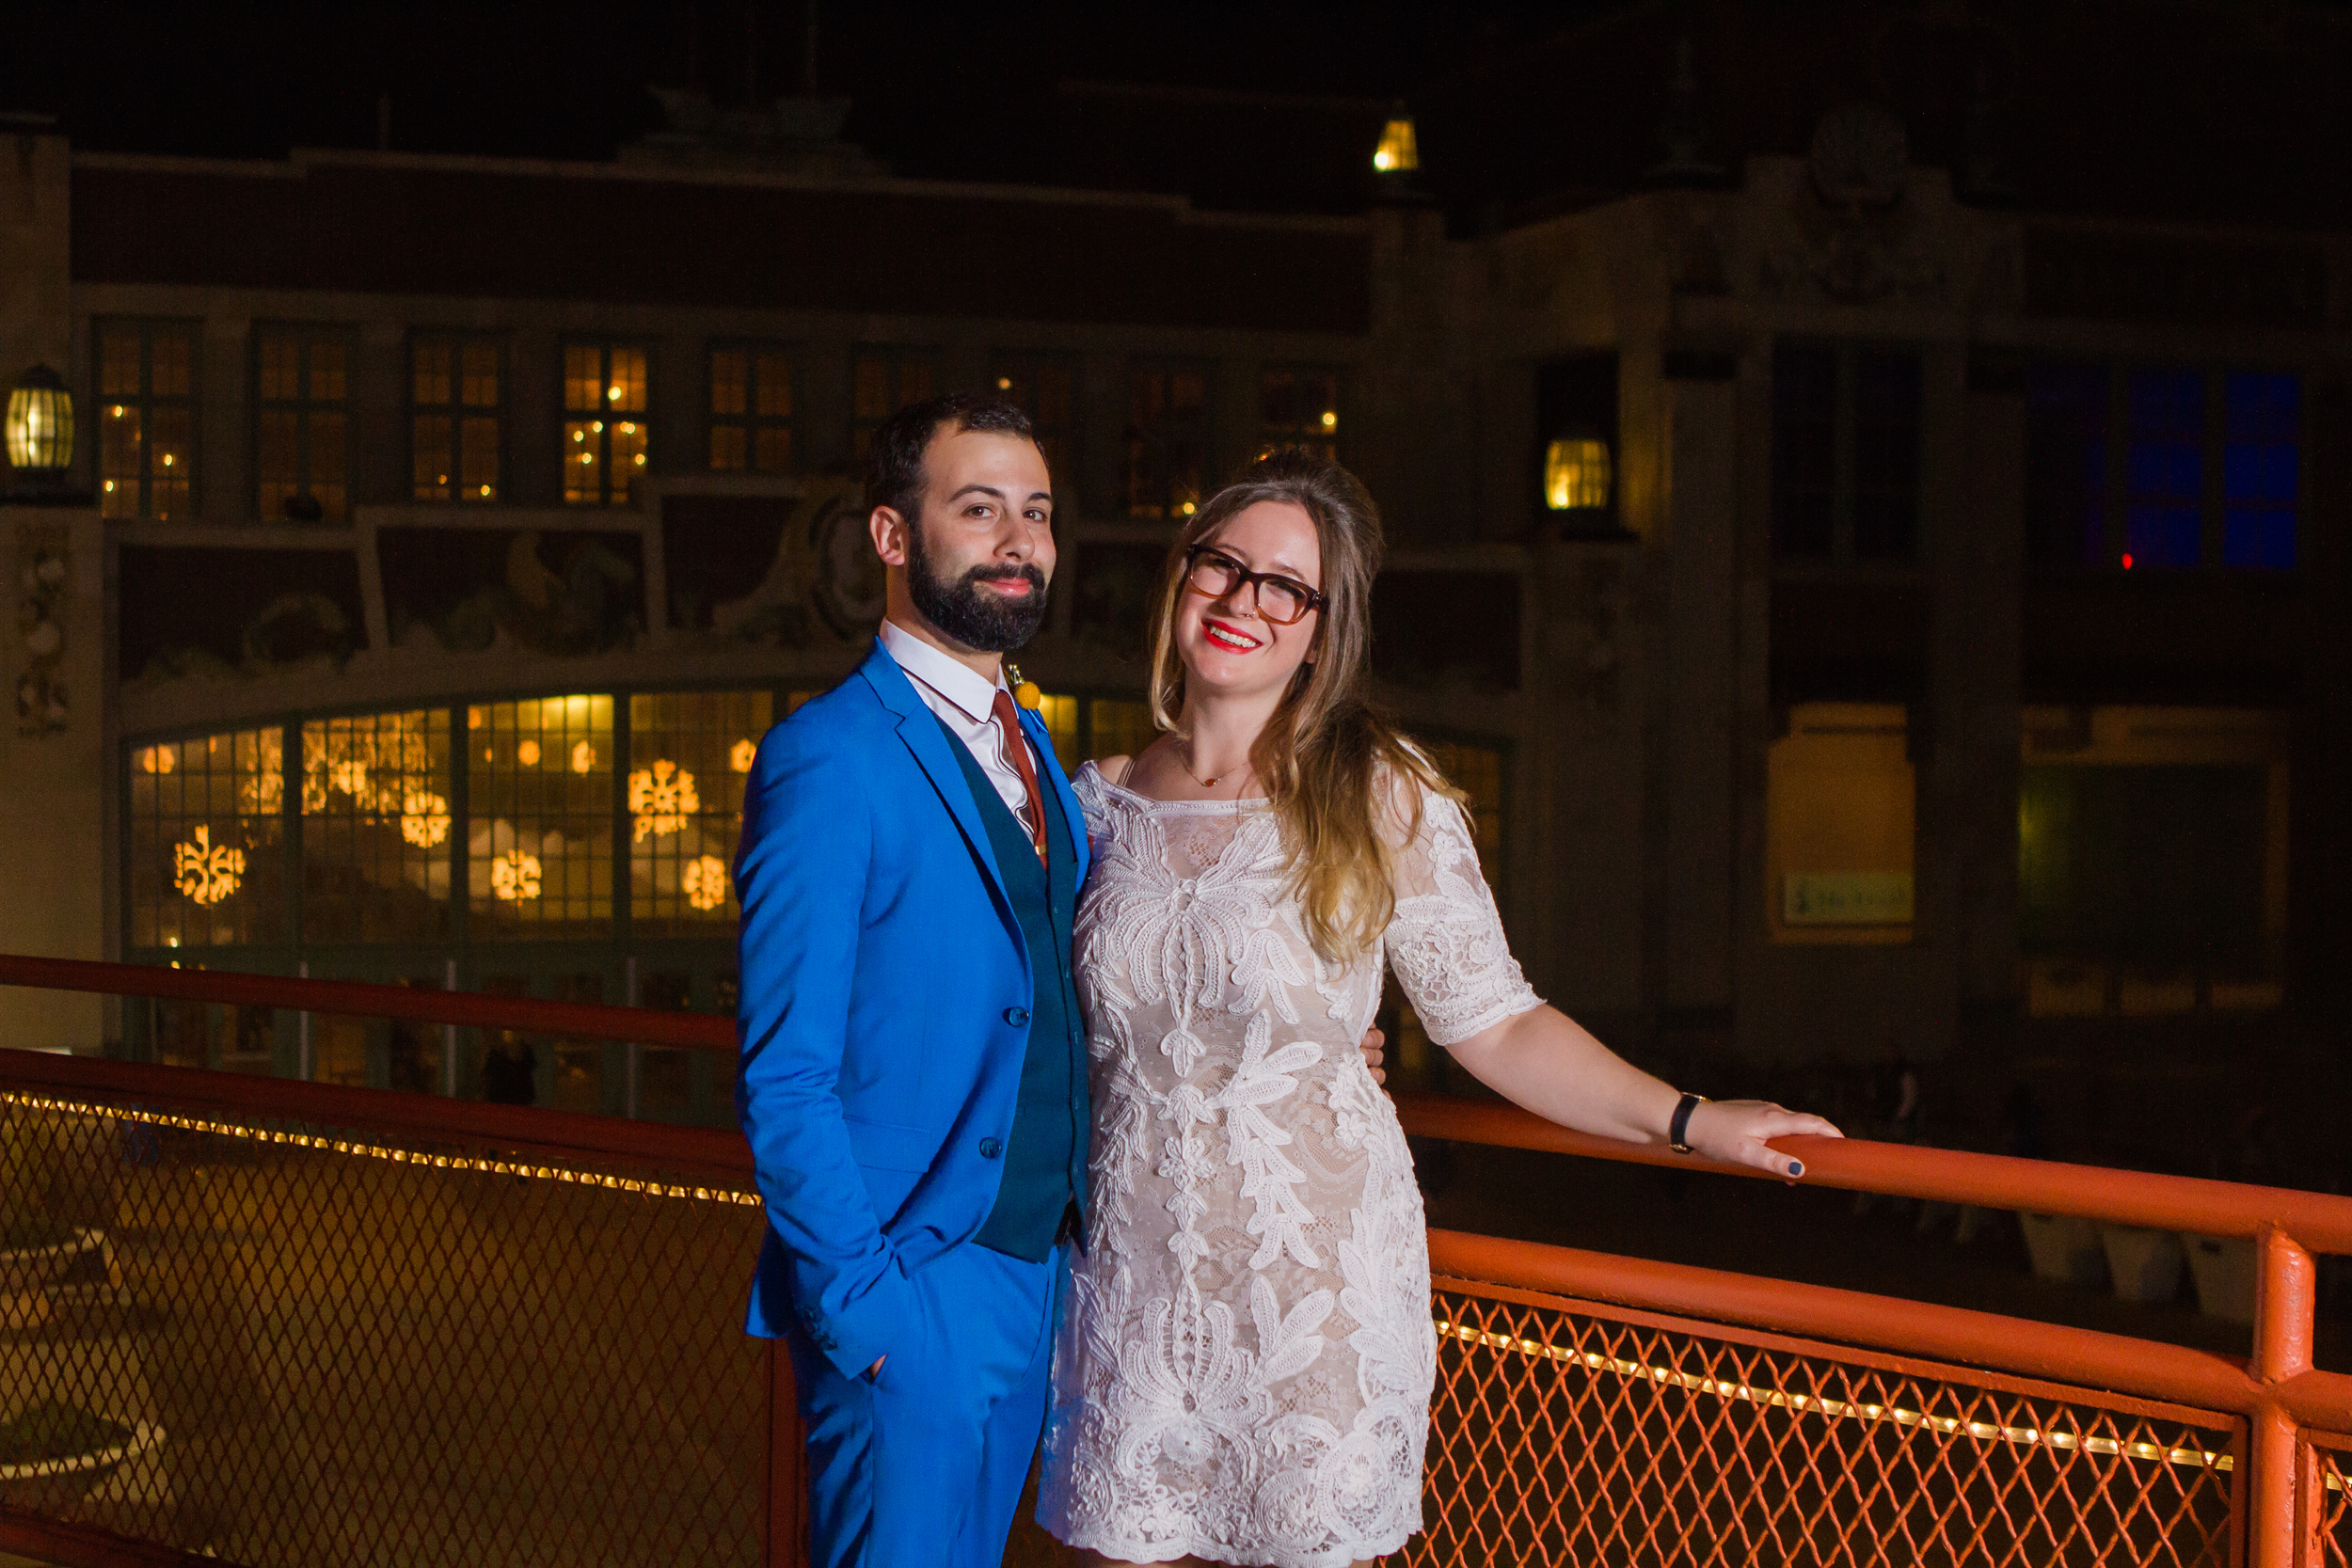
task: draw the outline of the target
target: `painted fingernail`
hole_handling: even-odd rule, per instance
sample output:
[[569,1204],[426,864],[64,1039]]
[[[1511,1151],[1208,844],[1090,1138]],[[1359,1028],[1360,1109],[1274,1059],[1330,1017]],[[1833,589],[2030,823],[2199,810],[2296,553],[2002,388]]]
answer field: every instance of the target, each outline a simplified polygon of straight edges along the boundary
[[1804,1168],[1801,1162],[1791,1161],[1788,1167],[1788,1174],[1792,1177],[1799,1177],[1803,1175]]

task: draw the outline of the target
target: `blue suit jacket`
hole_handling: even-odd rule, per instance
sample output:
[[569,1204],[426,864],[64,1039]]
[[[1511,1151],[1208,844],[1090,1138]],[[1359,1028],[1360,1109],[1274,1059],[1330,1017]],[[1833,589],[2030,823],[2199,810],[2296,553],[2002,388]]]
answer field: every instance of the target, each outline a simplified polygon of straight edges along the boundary
[[[796,1319],[834,1366],[854,1376],[914,1334],[909,1275],[978,1231],[995,1202],[1005,1161],[981,1155],[982,1140],[1005,1140],[1012,1128],[1033,992],[1030,960],[976,803],[943,728],[879,640],[858,673],[766,734],[748,782],[735,878],[741,913],[739,1107],[769,1221],[748,1315],[752,1334],[776,1338]],[[1081,881],[1089,860],[1081,813],[1037,714],[1021,716],[1073,831]]]

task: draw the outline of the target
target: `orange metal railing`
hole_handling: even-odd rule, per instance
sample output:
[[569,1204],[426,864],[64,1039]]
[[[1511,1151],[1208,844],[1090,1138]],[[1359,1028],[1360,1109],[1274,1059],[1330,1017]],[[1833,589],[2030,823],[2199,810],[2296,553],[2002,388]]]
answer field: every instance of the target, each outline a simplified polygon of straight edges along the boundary
[[[798,1450],[786,1364],[740,1336],[740,1296],[759,1228],[746,1150],[733,1134],[376,1091],[11,1052],[0,1056],[10,1157],[0,1168],[0,1218],[40,1203],[72,1233],[51,1277],[0,1248],[0,1421],[38,1396],[114,1416],[130,1436],[101,1480],[0,1472],[0,1547],[74,1563],[230,1560],[251,1563],[797,1561]],[[1440,1353],[1423,1532],[1402,1556],[1412,1563],[2246,1563],[2266,1568],[2347,1562],[2352,1378],[2312,1369],[2314,1252],[2352,1252],[2352,1199],[1859,1142],[1797,1141],[1811,1182],[2249,1239],[2260,1263],[2255,1326],[2244,1358],[1892,1298],[1444,1231],[1430,1235]],[[0,957],[0,983],[335,1012],[731,1052],[731,1020],[412,990]],[[1404,1125],[1420,1135],[1661,1164],[1673,1158],[1575,1134],[1495,1105],[1400,1094]]]

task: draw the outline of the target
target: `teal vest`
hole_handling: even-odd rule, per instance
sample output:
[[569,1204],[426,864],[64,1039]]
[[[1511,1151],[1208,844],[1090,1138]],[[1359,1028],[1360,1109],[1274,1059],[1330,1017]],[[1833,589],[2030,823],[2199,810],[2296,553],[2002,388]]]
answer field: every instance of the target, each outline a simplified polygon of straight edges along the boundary
[[1066,1213],[1084,1207],[1090,1126],[1086,1041],[1082,1015],[1074,989],[1073,942],[1077,879],[1072,826],[1062,812],[1058,792],[1040,780],[1046,819],[1049,861],[1041,866],[1031,839],[958,736],[941,724],[971,790],[1028,951],[1033,979],[1027,1039],[1012,1127],[1000,1153],[1005,1164],[998,1198],[975,1240],[990,1249],[1039,1262],[1050,1255]]

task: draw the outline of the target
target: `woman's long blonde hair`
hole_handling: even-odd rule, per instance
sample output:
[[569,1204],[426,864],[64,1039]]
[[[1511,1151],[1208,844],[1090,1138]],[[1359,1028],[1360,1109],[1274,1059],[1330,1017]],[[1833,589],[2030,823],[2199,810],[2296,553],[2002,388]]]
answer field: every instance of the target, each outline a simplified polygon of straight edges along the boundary
[[1384,549],[1377,508],[1362,483],[1339,464],[1300,451],[1283,450],[1262,459],[1214,496],[1180,533],[1169,555],[1152,639],[1151,715],[1160,730],[1181,734],[1185,673],[1173,638],[1190,549],[1250,505],[1271,501],[1296,505],[1312,520],[1318,540],[1323,594],[1311,662],[1301,666],[1251,750],[1251,762],[1280,821],[1309,939],[1326,962],[1344,962],[1375,944],[1395,910],[1389,827],[1407,840],[1419,831],[1422,786],[1459,800],[1431,763],[1370,705],[1363,693],[1371,641],[1371,591]]

